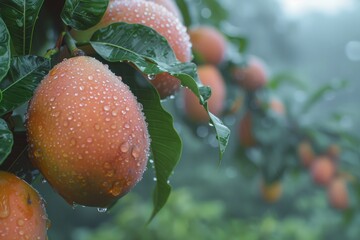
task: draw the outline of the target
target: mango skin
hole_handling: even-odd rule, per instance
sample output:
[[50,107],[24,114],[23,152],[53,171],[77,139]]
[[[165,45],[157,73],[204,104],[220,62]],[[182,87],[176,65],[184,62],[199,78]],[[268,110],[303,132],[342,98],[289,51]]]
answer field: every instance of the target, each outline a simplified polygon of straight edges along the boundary
[[345,179],[339,178],[341,177],[337,177],[332,180],[327,189],[327,192],[328,200],[331,206],[337,209],[343,210],[349,207],[349,200],[347,187]]
[[39,193],[23,180],[12,174],[4,171],[0,171],[0,239],[13,240],[43,240],[47,239],[47,227],[49,223],[44,205],[44,200],[40,197]]
[[217,30],[217,29],[210,26],[199,26],[193,28],[189,30],[190,39],[193,46],[193,50],[200,56],[201,60],[205,62],[205,63],[217,65],[221,63],[224,60],[225,56],[226,45],[226,41],[222,33]]
[[321,156],[317,158],[312,162],[310,170],[311,170],[311,175],[314,182],[320,185],[324,186],[328,186],[334,177],[336,172],[336,166],[332,160],[327,157],[323,156]]
[[145,170],[149,153],[149,137],[146,122],[139,103],[126,85],[105,66],[94,58],[81,56],[65,60],[54,67],[39,85],[29,106],[27,124],[28,141],[30,146],[29,155],[32,161],[52,187],[70,204],[77,204],[104,208],[110,205],[130,190],[141,178]]
[[252,92],[262,88],[266,85],[267,81],[268,75],[265,64],[262,60],[254,56],[250,56],[249,60],[247,65],[243,67],[236,67],[232,70],[232,74],[235,82],[239,84],[244,90]]
[[[99,23],[90,29],[83,31],[72,31],[72,35],[79,42],[88,41],[96,30],[103,28],[113,23],[120,22],[124,22],[132,24],[141,24],[150,27],[156,31],[166,39],[173,50],[176,57],[180,62],[188,62],[192,59],[190,38],[186,31],[185,27],[175,15],[163,6],[152,1],[134,0],[111,0],[103,17]],[[161,99],[164,99],[176,93],[180,87],[180,80],[167,73],[162,73],[157,75],[150,82],[157,90]]]

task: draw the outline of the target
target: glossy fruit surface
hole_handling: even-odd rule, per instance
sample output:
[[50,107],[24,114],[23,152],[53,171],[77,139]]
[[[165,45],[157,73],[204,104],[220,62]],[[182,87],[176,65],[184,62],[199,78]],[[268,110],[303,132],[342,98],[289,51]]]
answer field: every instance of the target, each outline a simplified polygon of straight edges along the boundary
[[240,121],[239,126],[239,132],[240,144],[244,147],[252,147],[256,145],[256,141],[253,134],[252,125],[252,114],[249,112],[247,112]]
[[[224,81],[221,74],[216,67],[210,65],[198,66],[198,75],[200,80],[203,85],[208,86],[212,89],[212,94],[208,102],[209,111],[218,116],[221,114],[223,107],[226,95],[226,89]],[[185,112],[189,118],[195,122],[205,122],[209,121],[209,117],[207,113],[203,107],[199,102],[199,100],[189,89],[185,89],[183,98],[184,102]]]
[[326,186],[330,183],[334,176],[336,171],[336,169],[335,165],[333,161],[327,157],[317,157],[313,162],[311,166],[311,174],[314,181],[316,183],[320,185]]
[[246,90],[250,91],[254,91],[258,89],[263,87],[266,84],[267,80],[267,74],[265,65],[262,60],[256,57],[252,56],[249,60],[247,65],[243,67],[235,67],[232,72],[234,80],[242,87]]
[[212,27],[208,26],[199,26],[189,30],[189,34],[194,52],[199,55],[200,59],[206,63],[210,64],[214,64],[216,65],[222,62],[224,58],[225,54],[226,42],[224,36],[216,29]]
[[146,167],[149,150],[149,138],[146,123],[140,105],[128,87],[104,65],[92,57],[76,57],[63,61],[54,67],[39,85],[29,106],[27,123],[28,137],[30,148],[30,156],[34,164],[57,192],[70,204],[74,203],[87,206],[106,207],[125,194],[140,180]]
[[310,166],[313,161],[315,157],[315,154],[310,143],[308,141],[304,141],[300,143],[297,149],[297,152],[300,160],[302,164],[306,167],[310,167]]
[[327,191],[329,203],[330,203],[332,207],[339,209],[345,209],[347,208],[349,203],[348,194],[347,188],[345,180],[339,177],[338,177],[334,179],[333,179],[329,185]]
[[[107,26],[112,23],[119,22],[123,22],[135,24],[141,24],[152,28],[165,38],[174,52],[177,59],[181,62],[188,62],[192,59],[190,39],[185,27],[176,16],[164,7],[151,1],[133,0],[111,0],[109,5],[101,21],[95,26],[85,31],[73,32],[75,38],[80,41],[88,41],[94,32],[99,29]],[[175,93],[180,87],[180,81],[176,78],[166,73],[162,73],[157,75],[154,79],[150,81],[158,91],[161,98],[165,98]]]
[[43,240],[47,239],[47,227],[49,223],[45,209],[43,200],[40,196],[37,191],[33,189],[30,185],[14,175],[8,172],[0,171],[0,239],[5,240]]

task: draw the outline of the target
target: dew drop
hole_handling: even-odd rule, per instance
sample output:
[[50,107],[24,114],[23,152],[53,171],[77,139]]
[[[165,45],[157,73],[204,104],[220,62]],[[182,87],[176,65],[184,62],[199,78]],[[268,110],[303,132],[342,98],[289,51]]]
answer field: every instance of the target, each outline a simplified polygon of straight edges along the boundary
[[89,77],[88,75],[88,80],[93,80],[93,76],[91,74]]
[[150,81],[155,79],[155,75],[153,74],[148,74],[147,77]]
[[132,151],[132,155],[134,158],[138,158],[140,153],[140,148],[138,146],[134,146],[133,150]]
[[110,110],[110,106],[107,105],[103,107],[104,111],[109,111]]
[[100,213],[105,213],[107,210],[107,208],[97,208],[97,211]]
[[61,112],[55,112],[51,114],[53,115],[51,116],[55,117],[59,117],[60,113]]
[[117,116],[117,111],[115,110],[113,111],[112,112],[112,116]]
[[100,125],[99,124],[95,124],[94,127],[97,131],[98,130],[100,129]]
[[10,213],[10,209],[8,197],[4,194],[2,195],[0,195],[0,218],[6,218],[8,217]]
[[121,152],[125,153],[129,151],[130,146],[128,142],[124,142],[126,143],[123,143],[120,147]]
[[76,142],[76,141],[73,137],[70,141],[70,146],[75,146]]
[[110,184],[107,182],[103,182],[102,186],[107,189],[110,188]]
[[127,123],[123,126],[127,129],[131,128],[129,127],[131,126]]
[[88,143],[92,143],[93,141],[94,140],[90,137],[86,139],[88,140],[87,141]]
[[111,194],[114,196],[116,196],[120,195],[122,189],[121,184],[120,182],[115,182],[109,192]]
[[104,165],[103,165],[105,169],[110,169],[111,167],[111,166],[109,162],[105,162]]
[[17,225],[19,226],[23,226],[24,224],[24,220],[20,219],[17,221]]
[[113,177],[114,175],[114,170],[110,170],[108,171],[107,171],[105,175],[108,177]]

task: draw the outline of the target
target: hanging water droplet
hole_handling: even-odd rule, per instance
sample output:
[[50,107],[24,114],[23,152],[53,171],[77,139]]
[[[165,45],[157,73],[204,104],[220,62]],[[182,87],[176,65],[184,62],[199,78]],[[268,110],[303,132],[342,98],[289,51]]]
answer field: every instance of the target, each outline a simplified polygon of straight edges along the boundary
[[148,74],[147,77],[149,81],[150,79],[150,81],[155,79],[155,76],[157,75],[153,74]]
[[97,211],[100,213],[105,213],[107,210],[107,208],[97,208]]

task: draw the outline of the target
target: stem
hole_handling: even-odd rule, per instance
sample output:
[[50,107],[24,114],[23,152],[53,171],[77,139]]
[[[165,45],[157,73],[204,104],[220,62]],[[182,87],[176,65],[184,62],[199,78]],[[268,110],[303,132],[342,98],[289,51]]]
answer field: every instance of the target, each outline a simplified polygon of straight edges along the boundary
[[51,57],[59,52],[63,41],[64,35],[65,37],[65,32],[61,32],[61,33],[56,42],[56,44],[54,48],[53,49],[49,49],[46,53],[44,57],[47,58],[51,58]]
[[86,54],[81,49],[77,48],[75,40],[73,39],[69,33],[70,32],[66,32],[65,37],[65,42],[70,52],[73,57],[78,56],[83,56]]

